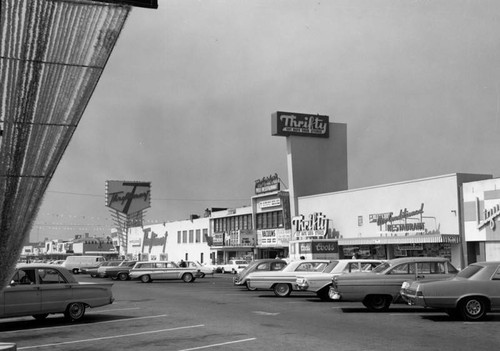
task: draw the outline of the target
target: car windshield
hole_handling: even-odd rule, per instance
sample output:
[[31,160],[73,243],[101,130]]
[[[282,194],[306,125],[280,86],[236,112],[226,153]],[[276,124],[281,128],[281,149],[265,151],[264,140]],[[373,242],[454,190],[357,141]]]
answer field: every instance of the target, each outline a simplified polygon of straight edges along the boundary
[[329,273],[338,265],[339,261],[332,261],[324,270],[323,272],[325,273]]
[[481,270],[484,267],[477,265],[469,265],[457,274],[457,277],[465,278],[467,279],[471,277]]

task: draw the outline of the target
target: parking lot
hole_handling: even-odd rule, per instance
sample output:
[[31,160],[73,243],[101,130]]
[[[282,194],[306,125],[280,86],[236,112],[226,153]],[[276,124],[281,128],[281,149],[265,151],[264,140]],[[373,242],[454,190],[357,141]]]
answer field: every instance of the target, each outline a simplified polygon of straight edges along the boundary
[[[51,316],[41,323],[29,317],[0,320],[0,341],[16,343],[18,350],[205,350],[401,350],[447,350],[468,349],[485,350],[496,349],[500,341],[498,333],[500,314],[492,313],[484,322],[474,323],[450,319],[445,313],[397,304],[386,313],[370,313],[360,303],[322,302],[312,294],[295,292],[288,298],[280,298],[268,291],[250,291],[232,285],[231,274],[218,274],[188,283],[177,281],[161,281],[145,284],[134,281],[115,281],[113,288],[115,302],[111,305],[87,311],[85,320],[81,323],[67,324],[60,315]],[[79,281],[101,281],[88,276],[78,275]]]

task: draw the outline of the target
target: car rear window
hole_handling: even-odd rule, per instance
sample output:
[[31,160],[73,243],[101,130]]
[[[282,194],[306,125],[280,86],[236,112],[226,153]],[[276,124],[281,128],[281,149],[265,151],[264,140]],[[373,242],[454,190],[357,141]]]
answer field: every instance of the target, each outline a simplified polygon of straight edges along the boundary
[[483,269],[483,267],[478,265],[469,265],[457,274],[457,277],[465,278],[467,279],[471,277],[481,270]]

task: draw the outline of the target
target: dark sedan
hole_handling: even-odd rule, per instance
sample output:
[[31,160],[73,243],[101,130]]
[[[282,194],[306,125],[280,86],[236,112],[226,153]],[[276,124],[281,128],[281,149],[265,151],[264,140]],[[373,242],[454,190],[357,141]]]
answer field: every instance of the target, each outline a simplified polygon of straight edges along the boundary
[[480,320],[484,318],[488,312],[494,309],[500,309],[500,261],[492,262],[480,262],[471,264],[461,271],[453,278],[447,280],[430,282],[424,282],[414,281],[410,283],[403,283],[401,291],[401,296],[411,305],[417,305],[430,308],[443,309],[451,316],[458,316],[465,320],[474,321]]

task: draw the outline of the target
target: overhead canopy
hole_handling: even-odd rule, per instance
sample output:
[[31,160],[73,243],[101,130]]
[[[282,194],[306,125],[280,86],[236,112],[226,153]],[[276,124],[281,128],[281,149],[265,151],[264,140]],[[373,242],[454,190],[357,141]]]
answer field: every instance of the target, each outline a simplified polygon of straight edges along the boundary
[[[0,256],[3,262],[17,260],[24,238],[28,235],[46,189],[64,153],[88,103],[131,9],[128,5],[81,0],[2,0],[0,15],[0,236]],[[3,286],[11,266],[0,270],[0,290]]]
[[364,238],[354,238],[338,239],[338,244],[342,246],[355,245],[375,245],[398,244],[409,244],[432,243],[454,243],[452,244],[460,243],[460,235],[434,234],[429,235],[419,235],[378,237]]

